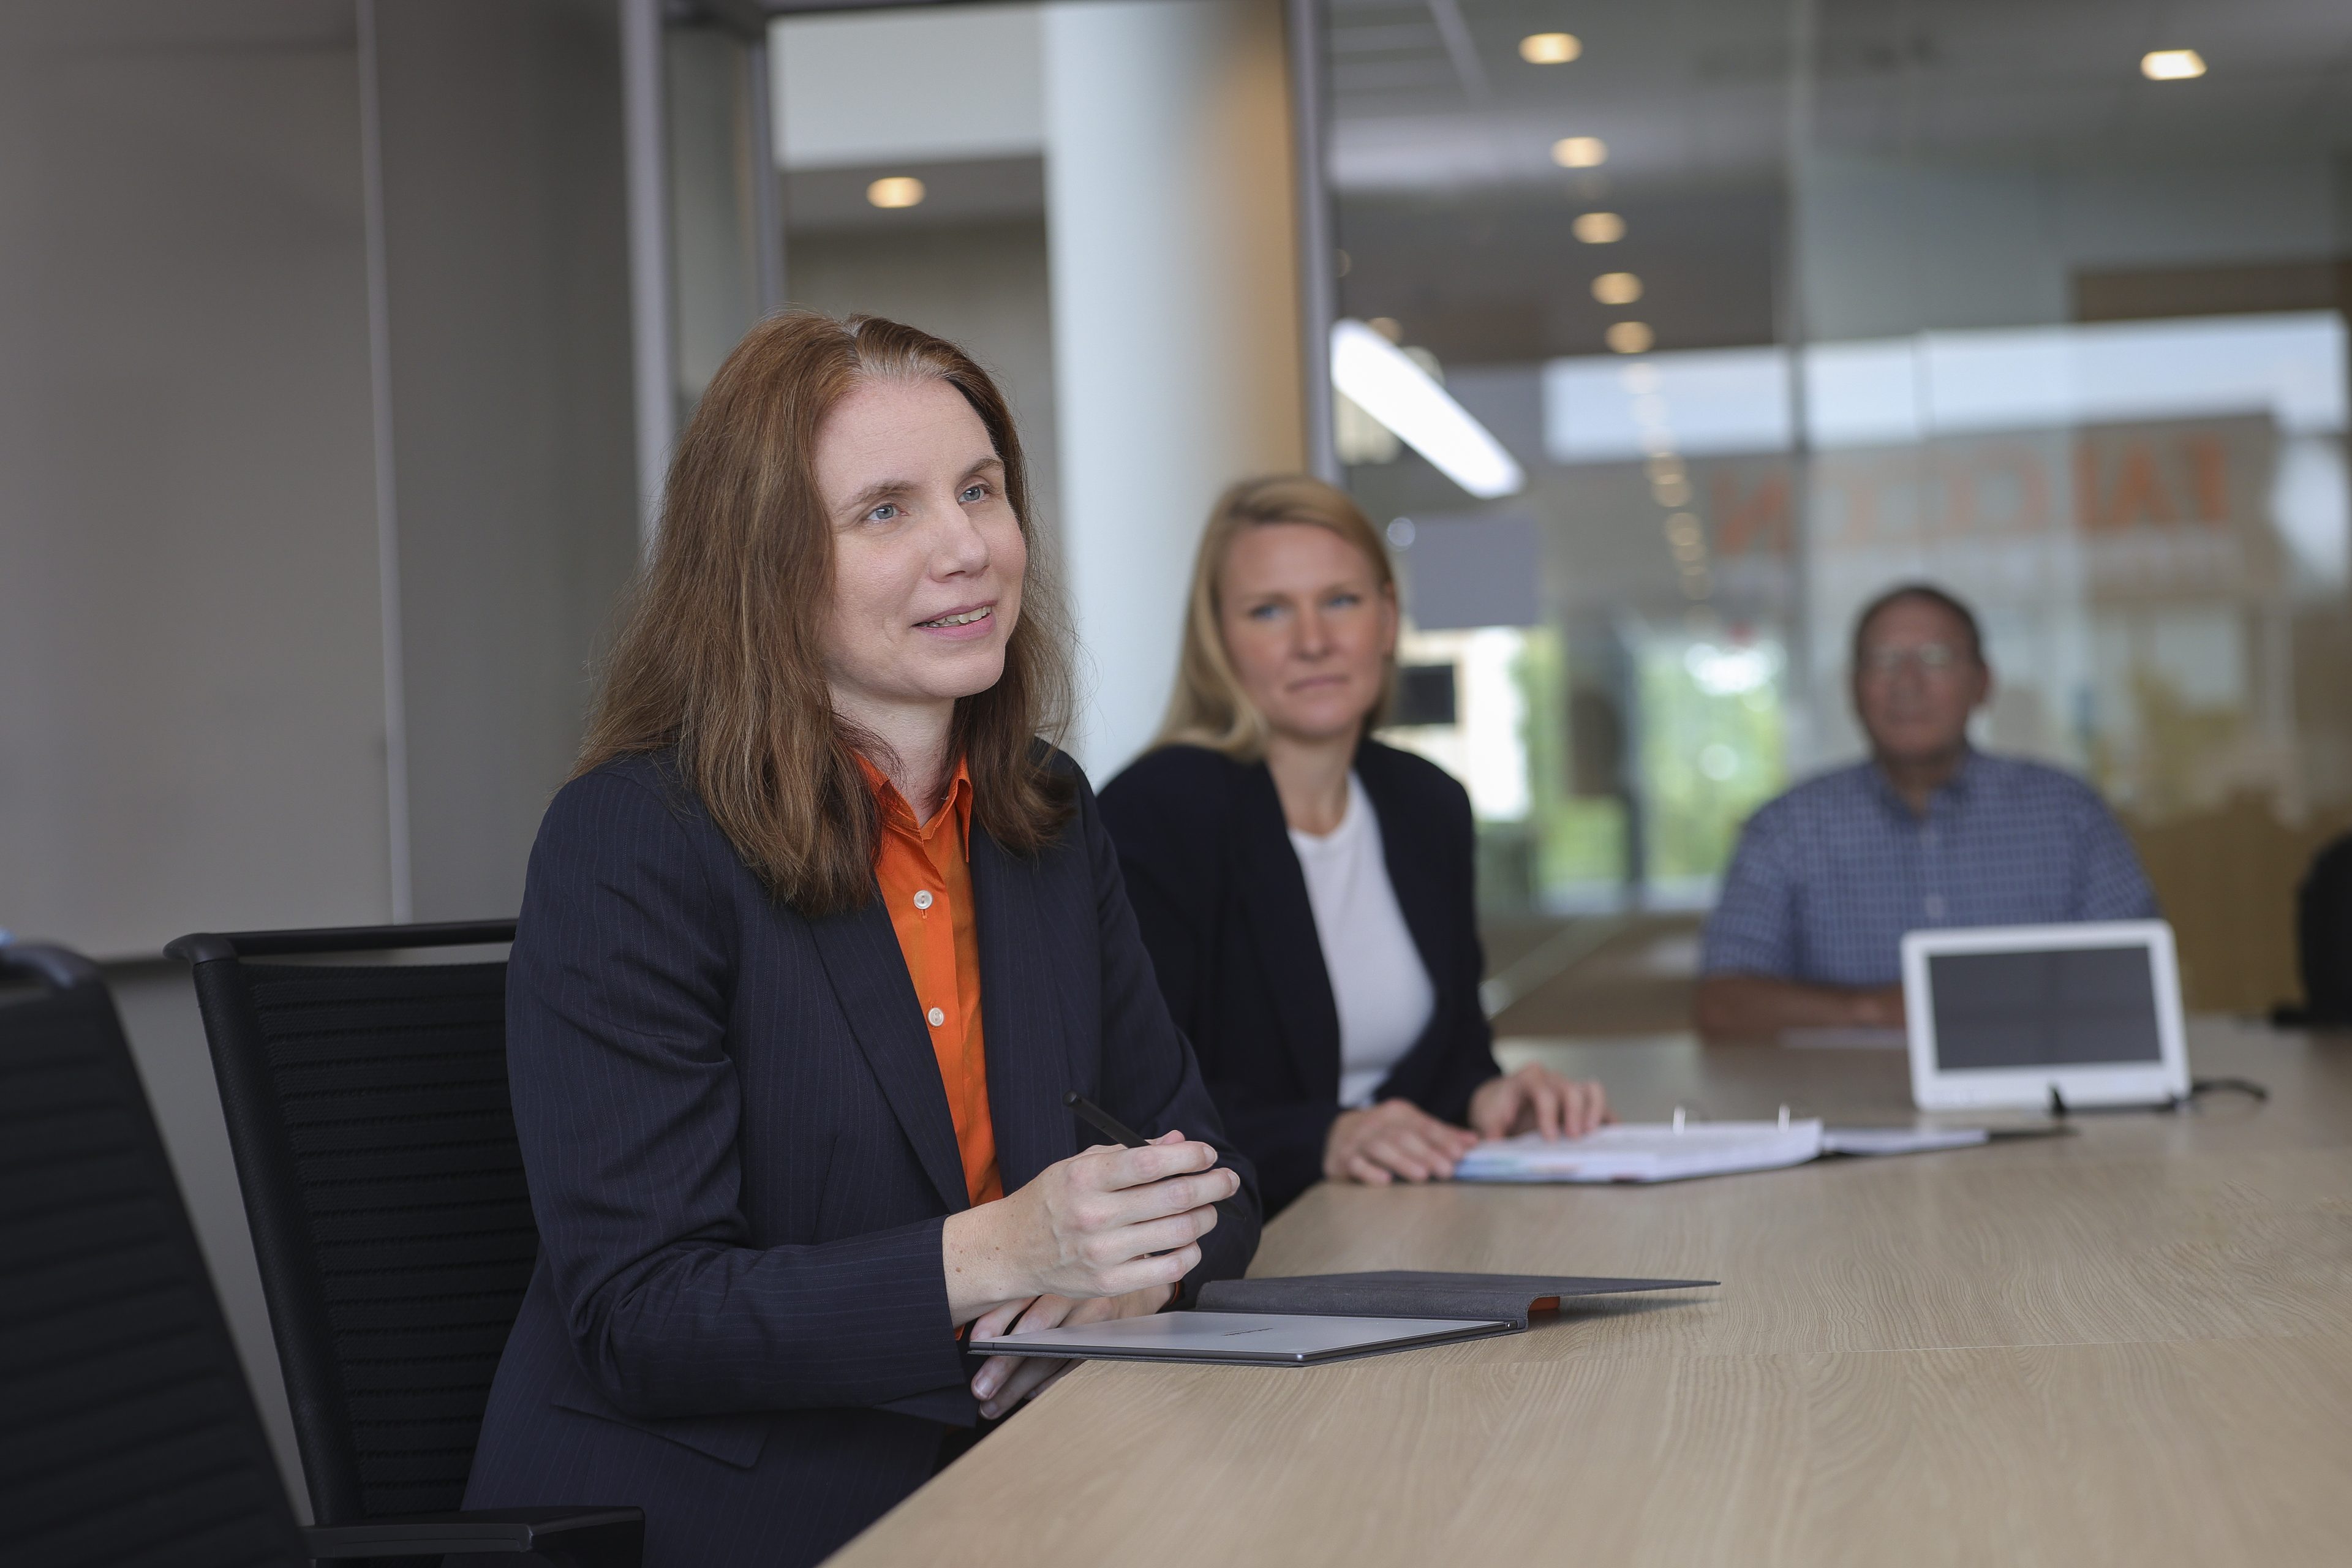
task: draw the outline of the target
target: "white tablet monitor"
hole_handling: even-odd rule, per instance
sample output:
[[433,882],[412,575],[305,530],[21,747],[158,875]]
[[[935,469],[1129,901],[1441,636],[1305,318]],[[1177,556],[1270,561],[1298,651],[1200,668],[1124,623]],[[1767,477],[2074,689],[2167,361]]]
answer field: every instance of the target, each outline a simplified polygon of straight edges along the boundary
[[2173,933],[2162,921],[1914,931],[1901,942],[1914,1099],[1921,1110],[1960,1110],[1983,1107],[2049,1107],[2053,1090],[2067,1106],[2153,1104],[2184,1097],[2189,1085]]

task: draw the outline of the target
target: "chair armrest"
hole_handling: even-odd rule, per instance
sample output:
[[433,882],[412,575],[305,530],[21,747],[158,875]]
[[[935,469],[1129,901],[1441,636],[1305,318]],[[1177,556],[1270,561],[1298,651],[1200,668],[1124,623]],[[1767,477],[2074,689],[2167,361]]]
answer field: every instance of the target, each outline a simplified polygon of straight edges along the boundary
[[644,1515],[640,1508],[546,1507],[386,1517],[351,1524],[304,1528],[305,1550],[315,1560],[497,1553],[509,1556],[529,1553],[579,1568],[638,1568],[643,1546]]

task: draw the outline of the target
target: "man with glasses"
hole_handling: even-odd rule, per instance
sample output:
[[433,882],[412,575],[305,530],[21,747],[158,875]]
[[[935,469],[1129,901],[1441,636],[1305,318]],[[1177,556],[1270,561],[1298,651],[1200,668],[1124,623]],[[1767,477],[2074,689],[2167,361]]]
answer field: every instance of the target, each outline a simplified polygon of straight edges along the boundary
[[1864,609],[1853,635],[1853,702],[1871,746],[1871,760],[1808,780],[1758,811],[1747,826],[1704,935],[1695,1021],[1703,1035],[1763,1038],[1794,1027],[1902,1027],[1899,941],[1911,929],[2139,919],[2156,914],[2154,898],[2130,844],[2100,797],[2084,782],[2049,766],[1976,752],[1968,742],[1969,719],[1989,698],[1992,682],[1975,616],[1958,598],[1929,584],[1892,588]]

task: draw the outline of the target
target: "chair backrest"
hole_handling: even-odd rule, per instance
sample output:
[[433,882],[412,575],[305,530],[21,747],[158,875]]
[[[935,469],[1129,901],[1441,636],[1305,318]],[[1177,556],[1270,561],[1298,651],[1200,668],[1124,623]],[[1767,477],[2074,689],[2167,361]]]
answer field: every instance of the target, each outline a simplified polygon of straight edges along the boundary
[[184,937],[166,950],[192,965],[315,1517],[320,1525],[459,1508],[492,1379],[537,1258],[537,1238],[511,1111],[505,1058],[504,963],[324,964],[253,962],[298,954],[352,955],[511,942],[513,921]]
[[2306,1022],[2326,1026],[2352,1025],[2352,836],[2345,836],[2327,844],[2315,857],[2298,892],[2297,919],[2298,967],[2305,989]]
[[60,949],[0,943],[0,1559],[68,1566],[169,1563],[176,1568],[242,1568],[307,1562],[288,1500],[110,997],[92,965]]

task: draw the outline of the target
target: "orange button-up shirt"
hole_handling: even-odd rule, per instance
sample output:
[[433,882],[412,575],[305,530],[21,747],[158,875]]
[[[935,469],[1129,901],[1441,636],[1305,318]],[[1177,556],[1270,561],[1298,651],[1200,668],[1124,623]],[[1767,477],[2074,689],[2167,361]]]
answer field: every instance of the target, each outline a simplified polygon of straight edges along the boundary
[[980,997],[980,973],[969,856],[972,785],[964,764],[959,760],[945,802],[929,823],[918,825],[908,804],[884,775],[860,756],[859,762],[879,808],[877,878],[932,1044],[950,1110],[970,1201],[975,1205],[1003,1196],[988,1095]]

